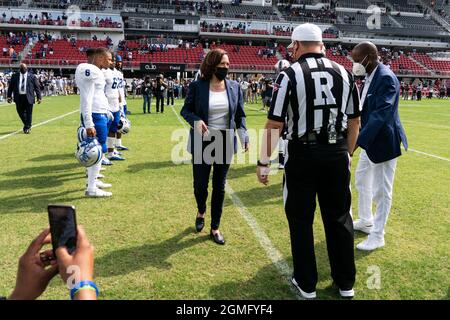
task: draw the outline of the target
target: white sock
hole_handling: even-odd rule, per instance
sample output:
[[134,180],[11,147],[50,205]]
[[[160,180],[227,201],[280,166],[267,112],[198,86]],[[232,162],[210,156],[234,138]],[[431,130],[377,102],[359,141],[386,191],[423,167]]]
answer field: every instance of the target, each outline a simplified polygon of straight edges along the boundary
[[88,168],[88,179],[87,177],[88,183],[88,191],[92,191],[96,189],[96,180],[98,175],[100,171],[101,166],[101,162],[99,162],[99,163],[95,165]]
[[115,138],[111,137],[107,137],[107,142],[106,140],[107,146],[107,148],[110,149],[114,149],[115,140],[116,140]]
[[114,145],[118,146],[122,146],[122,142],[121,139],[117,139],[116,137],[116,144]]

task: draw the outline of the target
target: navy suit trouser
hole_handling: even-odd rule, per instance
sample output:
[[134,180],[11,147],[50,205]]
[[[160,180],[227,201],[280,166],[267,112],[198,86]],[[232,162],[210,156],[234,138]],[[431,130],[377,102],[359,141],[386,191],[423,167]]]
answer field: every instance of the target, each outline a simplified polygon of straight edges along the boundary
[[19,95],[18,99],[16,103],[16,110],[24,126],[24,129],[28,129],[31,128],[32,124],[32,118],[33,104],[29,103],[26,95]]

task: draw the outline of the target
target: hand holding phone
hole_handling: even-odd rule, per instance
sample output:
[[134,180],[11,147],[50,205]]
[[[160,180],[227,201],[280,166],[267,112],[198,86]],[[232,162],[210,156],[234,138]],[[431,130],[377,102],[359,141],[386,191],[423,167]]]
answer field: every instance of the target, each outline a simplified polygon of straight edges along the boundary
[[68,273],[68,268],[71,266],[78,266],[80,272],[79,277],[80,277],[79,281],[93,281],[94,273],[94,250],[92,246],[89,242],[87,238],[86,234],[83,228],[80,225],[77,230],[77,246],[75,252],[70,255],[67,249],[63,247],[59,247],[56,251],[56,255],[62,280],[66,283],[71,274]]

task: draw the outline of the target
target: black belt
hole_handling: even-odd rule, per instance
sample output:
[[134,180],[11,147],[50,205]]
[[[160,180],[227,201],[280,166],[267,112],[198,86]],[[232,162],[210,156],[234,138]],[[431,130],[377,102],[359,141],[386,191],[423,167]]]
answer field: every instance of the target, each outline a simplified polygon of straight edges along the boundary
[[[309,132],[311,133],[307,133],[302,136],[297,138],[296,140],[294,137],[293,141],[296,141],[301,143],[302,144],[306,145],[325,144],[329,144],[327,136],[325,135],[314,132]],[[336,141],[336,142],[347,139],[346,138],[346,133],[342,132],[338,133],[337,132]]]

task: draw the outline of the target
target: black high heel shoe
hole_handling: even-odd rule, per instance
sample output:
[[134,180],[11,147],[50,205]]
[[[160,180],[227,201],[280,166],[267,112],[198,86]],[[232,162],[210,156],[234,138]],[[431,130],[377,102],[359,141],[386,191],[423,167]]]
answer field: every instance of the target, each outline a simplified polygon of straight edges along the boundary
[[205,220],[203,216],[203,218],[197,216],[195,222],[195,227],[197,232],[201,232],[203,229],[205,224],[204,221]]
[[220,232],[215,234],[214,234],[211,229],[210,236],[213,240],[216,243],[220,245],[224,245],[225,244],[225,240],[223,236]]

